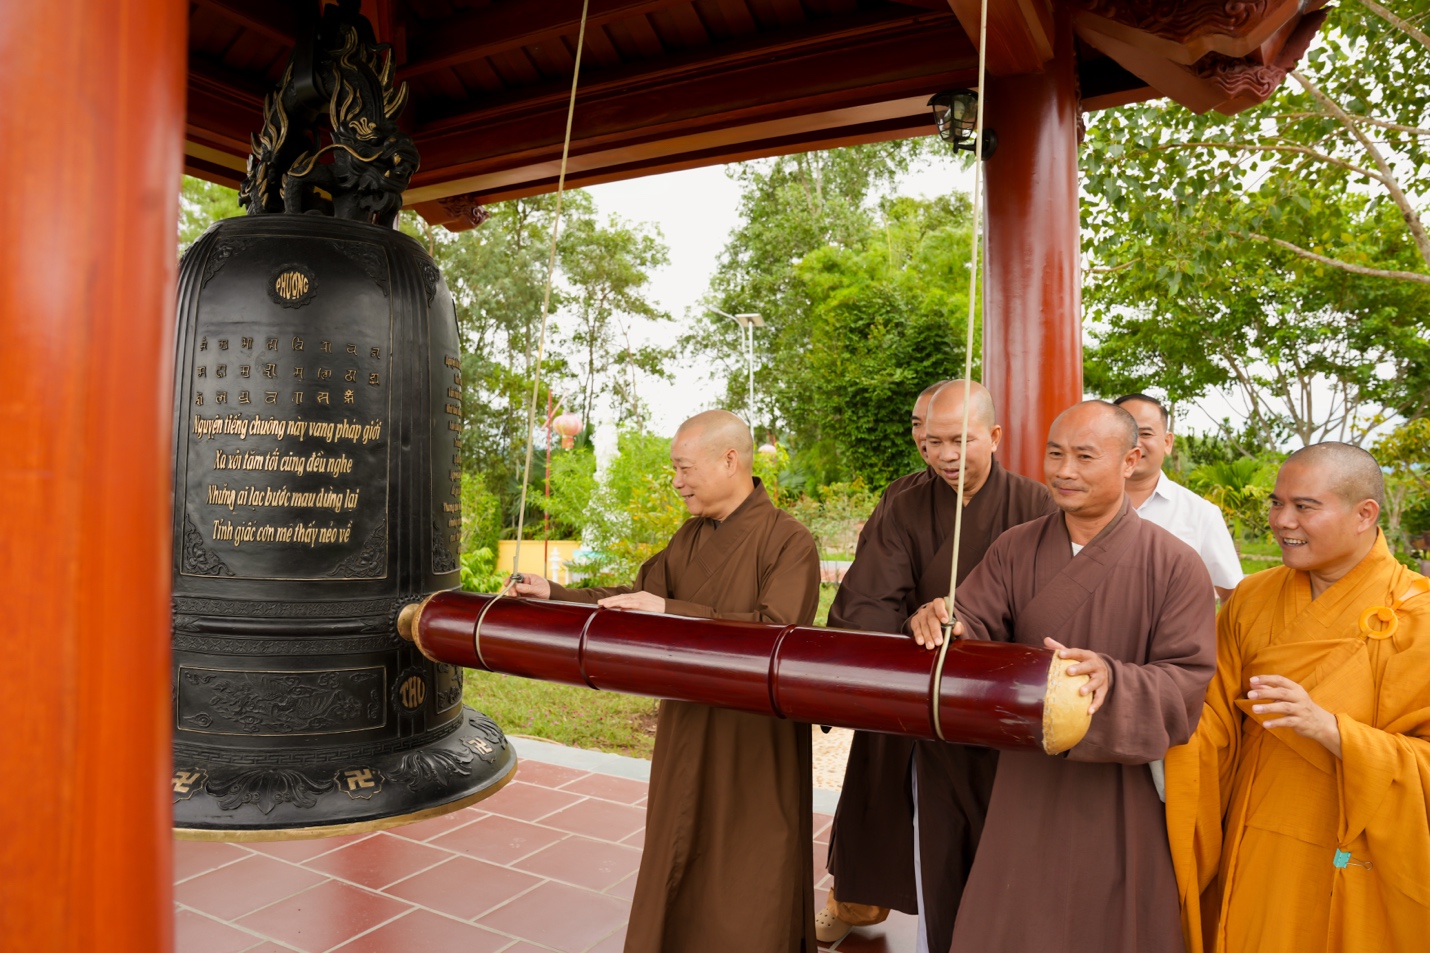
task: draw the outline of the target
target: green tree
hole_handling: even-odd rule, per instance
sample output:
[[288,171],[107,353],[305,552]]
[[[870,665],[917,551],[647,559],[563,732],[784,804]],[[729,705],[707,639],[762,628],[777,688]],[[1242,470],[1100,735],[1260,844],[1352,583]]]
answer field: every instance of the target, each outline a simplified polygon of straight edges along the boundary
[[[756,334],[756,431],[779,432],[793,463],[780,477],[785,490],[816,489],[859,478],[876,487],[919,464],[906,435],[906,411],[927,383],[961,372],[963,333],[967,316],[970,207],[967,197],[956,193],[929,200],[889,195],[899,173],[917,156],[942,156],[951,171],[956,161],[936,140],[851,148],[749,164],[732,173],[741,184],[741,224],[731,236],[711,288],[710,302],[724,311],[759,311],[768,325]],[[700,317],[683,343],[727,382],[726,406],[748,412],[745,361],[733,323],[709,314]]]
[[[790,351],[790,341],[799,339],[798,323],[808,304],[804,285],[796,273],[799,263],[811,252],[827,246],[861,248],[874,231],[883,229],[878,199],[890,194],[899,176],[921,157],[944,157],[951,165],[957,161],[936,137],[834,149],[731,165],[726,172],[740,187],[739,223],[724,247],[705,303],[730,313],[754,311],[763,315],[770,329],[756,333],[757,426],[782,427],[789,418],[774,389],[798,351]],[[682,342],[687,351],[697,353],[710,364],[712,376],[728,381],[723,405],[737,412],[748,412],[746,361],[738,329],[728,320],[701,310]]]
[[569,347],[568,362],[579,389],[579,405],[574,407],[589,424],[599,397],[609,394],[619,412],[619,422],[641,426],[646,414],[636,390],[640,378],[668,378],[674,349],[640,342],[641,325],[673,320],[646,297],[650,271],[668,263],[668,252],[657,229],[646,230],[614,218],[604,225],[592,217],[575,218],[566,234],[562,259],[563,277],[572,290],[568,297],[568,315],[563,315],[560,341]]
[[218,220],[243,214],[243,209],[238,205],[236,190],[185,175],[182,180],[180,192],[178,231],[178,249],[180,256],[205,231]]
[[[464,467],[479,475],[498,499],[505,535],[515,535],[527,438],[527,412],[532,390],[555,209],[554,195],[499,203],[481,228],[454,234],[432,227],[410,212],[403,216],[402,227],[424,244],[437,262],[452,293],[463,343]],[[649,270],[663,262],[667,251],[652,231],[616,221],[599,224],[589,194],[574,190],[564,196],[563,221],[557,247],[557,266],[536,420],[540,429],[548,395],[554,392],[581,395],[565,407],[590,416],[587,397],[611,390],[612,367],[624,372],[624,352],[611,353],[621,343],[611,337],[622,323],[633,332],[639,321],[664,317],[642,297]],[[593,376],[560,345],[591,330],[597,371]],[[534,464],[526,522],[530,533],[540,532],[541,509],[536,499],[542,488]],[[646,353],[634,348],[633,361],[648,360]]]
[[1231,117],[1194,114],[1165,100],[1105,111],[1093,118],[1083,154],[1085,251],[1091,264],[1085,294],[1093,345],[1087,352],[1089,384],[1099,393],[1158,386],[1179,404],[1220,389],[1240,392],[1260,441],[1362,439],[1367,421],[1386,411],[1414,416],[1430,409],[1430,353],[1426,346],[1426,315],[1430,300],[1430,242],[1426,236],[1424,200],[1430,192],[1430,76],[1423,23],[1430,4],[1419,0],[1398,5],[1399,16],[1373,3],[1338,5],[1300,68],[1270,102]]
[[670,439],[628,428],[619,434],[618,451],[602,481],[595,480],[595,456],[588,451],[568,452],[553,460],[552,495],[545,504],[554,518],[577,528],[585,549],[595,554],[573,565],[573,570],[583,576],[588,584],[629,584],[641,564],[664,547],[689,514],[671,483]]
[[1271,454],[1261,457],[1241,457],[1228,462],[1214,462],[1201,465],[1188,474],[1188,486],[1219,507],[1231,527],[1233,540],[1239,555],[1241,540],[1264,538],[1269,531],[1266,501],[1274,487],[1282,455]]
[[1372,453],[1385,471],[1386,485],[1386,506],[1382,516],[1387,538],[1393,549],[1407,555],[1413,548],[1405,525],[1407,513],[1422,507],[1430,497],[1430,419],[1420,418],[1400,425],[1378,439],[1372,448]]

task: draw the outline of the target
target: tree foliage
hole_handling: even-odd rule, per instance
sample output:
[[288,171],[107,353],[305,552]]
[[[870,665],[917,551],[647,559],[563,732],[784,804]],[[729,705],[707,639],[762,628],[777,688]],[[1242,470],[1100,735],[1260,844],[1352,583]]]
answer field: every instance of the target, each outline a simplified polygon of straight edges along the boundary
[[578,392],[577,409],[587,423],[592,423],[596,400],[609,394],[618,414],[618,423],[631,422],[639,426],[647,414],[636,390],[640,377],[667,378],[674,349],[641,342],[641,324],[673,320],[646,297],[650,271],[668,263],[668,253],[657,230],[647,231],[614,218],[604,225],[591,216],[574,219],[564,237],[566,249],[562,259],[564,278],[577,291],[568,304],[570,315],[562,324],[560,340]]
[[180,255],[217,220],[244,214],[237,202],[237,191],[186,175],[181,182],[177,231],[178,251]]
[[[422,241],[441,268],[453,297],[463,344],[464,468],[482,478],[499,500],[506,536],[516,527],[527,436],[526,421],[537,357],[556,197],[540,196],[497,204],[481,228],[455,234],[431,227],[410,212],[403,215],[402,228]],[[632,361],[656,362],[648,350],[626,346],[643,321],[669,319],[644,297],[649,270],[665,262],[666,250],[655,230],[615,220],[600,222],[588,193],[573,191],[565,194],[541,388],[537,396],[536,429],[544,423],[547,396],[560,395],[564,409],[579,412],[590,425],[592,407],[603,394],[616,394],[625,408],[640,408],[626,389]],[[544,434],[538,433],[526,522],[531,532],[539,530],[540,455],[544,452]]]
[[690,514],[671,484],[670,439],[628,428],[618,436],[618,451],[602,481],[595,480],[595,455],[585,450],[566,452],[553,459],[552,495],[544,503],[554,520],[572,528],[580,536],[586,555],[571,566],[589,585],[630,584],[641,564],[661,549]]
[[[1415,416],[1430,410],[1430,351],[1426,333],[1430,302],[1430,242],[1425,235],[1426,197],[1430,189],[1430,75],[1424,38],[1411,22],[1371,11],[1373,4],[1337,6],[1302,65],[1268,103],[1231,117],[1194,114],[1165,100],[1105,111],[1092,120],[1084,153],[1083,251],[1091,264],[1084,296],[1094,345],[1087,352],[1089,386],[1099,393],[1160,388],[1172,402],[1194,401],[1218,390],[1240,393],[1260,442],[1364,439],[1366,421],[1384,413]],[[1419,0],[1396,8],[1422,23],[1430,3]]]
[[1408,554],[1412,548],[1410,537],[1413,528],[1407,524],[1407,517],[1430,502],[1430,418],[1420,418],[1400,425],[1378,439],[1371,451],[1385,472],[1386,488],[1386,505],[1382,515],[1386,534],[1393,549]]
[[[811,489],[859,478],[876,487],[919,464],[906,431],[906,411],[926,384],[961,370],[967,306],[970,207],[966,197],[957,193],[929,200],[890,196],[891,186],[916,157],[933,156],[953,167],[956,160],[925,139],[812,153],[731,168],[741,187],[741,221],[726,246],[708,301],[726,312],[758,311],[768,325],[756,333],[756,437],[779,433],[795,464],[782,477],[783,487]],[[737,328],[727,319],[706,313],[683,343],[728,382],[725,405],[747,413],[745,361]]]

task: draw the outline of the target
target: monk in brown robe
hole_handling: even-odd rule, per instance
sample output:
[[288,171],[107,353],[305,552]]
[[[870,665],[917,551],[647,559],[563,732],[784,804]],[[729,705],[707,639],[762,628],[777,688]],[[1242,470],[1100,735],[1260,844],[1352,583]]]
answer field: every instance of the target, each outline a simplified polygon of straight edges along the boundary
[[[816,922],[822,941],[833,942],[855,925],[880,922],[890,907],[919,915],[930,949],[946,949],[985,811],[997,756],[992,750],[858,732],[853,741],[831,839],[829,867],[835,878],[834,890]],[[917,481],[883,504],[865,528],[864,540],[828,615],[831,626],[896,633],[918,606],[948,589],[960,469],[964,470],[962,540],[959,553],[959,577],[965,576],[1004,529],[1057,510],[1044,486],[1003,469],[994,458],[1002,433],[990,395],[981,384],[970,383],[967,453],[961,456],[965,381],[952,381],[941,387],[929,405],[925,428],[925,447],[933,478]],[[912,791],[917,770],[917,800]]]
[[1282,550],[1284,564],[1253,575],[1239,585],[1218,618],[1218,665],[1193,741],[1167,753],[1167,822],[1183,901],[1188,953],[1409,953],[1430,948],[1430,580],[1402,566],[1391,554],[1377,524],[1385,489],[1380,468],[1368,452],[1343,443],[1323,443],[1296,451],[1281,466],[1270,502],[1270,525]]
[[[637,877],[625,947],[627,953],[726,953],[734,949],[771,953],[814,953],[811,726],[686,702],[660,702],[648,802],[644,852]],[[642,565],[633,586],[571,590],[536,576],[525,575],[515,591],[521,595],[681,616],[809,625],[818,605],[819,559],[813,537],[797,520],[774,507],[760,481],[752,477],[753,443],[749,429],[734,414],[709,410],[683,423],[672,444],[673,484],[691,514],[665,548]]]
[[[867,867],[882,870],[904,870],[912,877],[912,828],[907,779],[898,771],[888,771],[890,765],[908,766],[912,753],[913,739],[858,731],[853,734],[840,800],[831,835],[831,847],[837,839],[841,856],[837,865],[849,871]],[[925,442],[926,421],[931,397],[948,381],[939,381],[924,389],[916,399],[911,416],[911,435],[925,468],[899,477],[887,485],[858,535],[855,553],[856,563],[872,533],[887,510],[890,501],[905,489],[939,479],[928,459]],[[829,893],[824,908],[816,914],[816,933],[821,943],[833,943],[847,934],[852,927],[880,924],[887,918],[890,908],[886,905],[836,900],[837,882]],[[885,823],[867,827],[840,819],[890,815],[907,814],[911,820],[905,835],[890,840]],[[837,864],[831,854],[830,870]]]
[[[1209,574],[1195,551],[1162,528],[1139,518],[1126,497],[1124,483],[1139,461],[1137,422],[1124,410],[1102,401],[1086,401],[1065,411],[1051,426],[1044,462],[1044,478],[1062,512],[1012,528],[1000,537],[957,590],[954,635],[1046,646],[1077,662],[1069,671],[1090,676],[1082,690],[1094,715],[1085,738],[1060,758],[1026,751],[1001,753],[981,839],[956,920],[951,948],[956,953],[1169,953],[1182,947],[1178,899],[1163,809],[1148,765],[1192,736],[1215,661],[1214,597]],[[941,643],[947,605],[942,598],[921,607],[909,626],[916,641],[931,648]]]
[[917,397],[911,413],[911,436],[919,454],[925,464],[924,468],[896,478],[885,487],[859,534],[856,543],[856,557],[894,497],[907,488],[937,479],[928,457],[925,443],[926,425],[930,403],[933,397],[943,385],[950,382],[945,380],[937,382],[924,389]]

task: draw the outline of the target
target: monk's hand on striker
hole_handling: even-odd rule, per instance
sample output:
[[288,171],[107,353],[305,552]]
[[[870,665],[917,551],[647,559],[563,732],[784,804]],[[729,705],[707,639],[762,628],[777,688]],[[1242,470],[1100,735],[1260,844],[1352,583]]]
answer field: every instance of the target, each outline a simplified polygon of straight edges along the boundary
[[665,609],[665,599],[645,591],[620,594],[602,599],[597,602],[599,607],[641,611],[655,613],[663,613]]
[[541,576],[529,573],[518,573],[512,575],[513,593],[519,596],[540,599],[549,599],[551,595],[550,581]]
[[[916,644],[931,650],[942,645],[944,638],[944,627],[949,621],[948,609],[944,600],[938,599],[921,606],[909,622],[910,631]],[[965,632],[960,622],[954,622],[951,631],[953,638],[960,638]]]
[[1051,638],[1044,638],[1045,647],[1054,650],[1059,658],[1076,660],[1076,664],[1069,667],[1065,673],[1071,676],[1080,675],[1089,675],[1088,681],[1078,690],[1080,695],[1092,695],[1092,700],[1088,709],[1088,715],[1095,714],[1103,704],[1112,684],[1112,676],[1110,667],[1105,659],[1097,653],[1087,649],[1069,648]]
[[1290,679],[1276,675],[1252,676],[1247,698],[1258,702],[1252,709],[1254,714],[1271,714],[1280,716],[1261,722],[1264,729],[1286,728],[1323,746],[1339,759],[1342,754],[1339,727],[1335,716],[1315,703],[1304,688]]

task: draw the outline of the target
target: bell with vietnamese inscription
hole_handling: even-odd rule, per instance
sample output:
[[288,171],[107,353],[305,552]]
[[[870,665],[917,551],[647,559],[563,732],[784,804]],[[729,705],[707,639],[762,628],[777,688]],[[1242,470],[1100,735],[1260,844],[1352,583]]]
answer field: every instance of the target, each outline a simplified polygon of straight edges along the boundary
[[[381,828],[453,810],[493,793],[515,773],[515,755],[497,724],[463,704],[461,669],[427,660],[394,629],[398,609],[425,593],[458,585],[462,403],[460,349],[452,299],[435,264],[420,244],[391,227],[418,156],[394,120],[405,94],[391,85],[391,60],[363,19],[344,6],[331,6],[265,106],[265,120],[241,195],[250,215],[219,222],[192,246],[181,264],[176,351],[173,588],[174,824],[182,837],[271,839]],[[298,124],[302,118],[330,120],[325,133]]]

